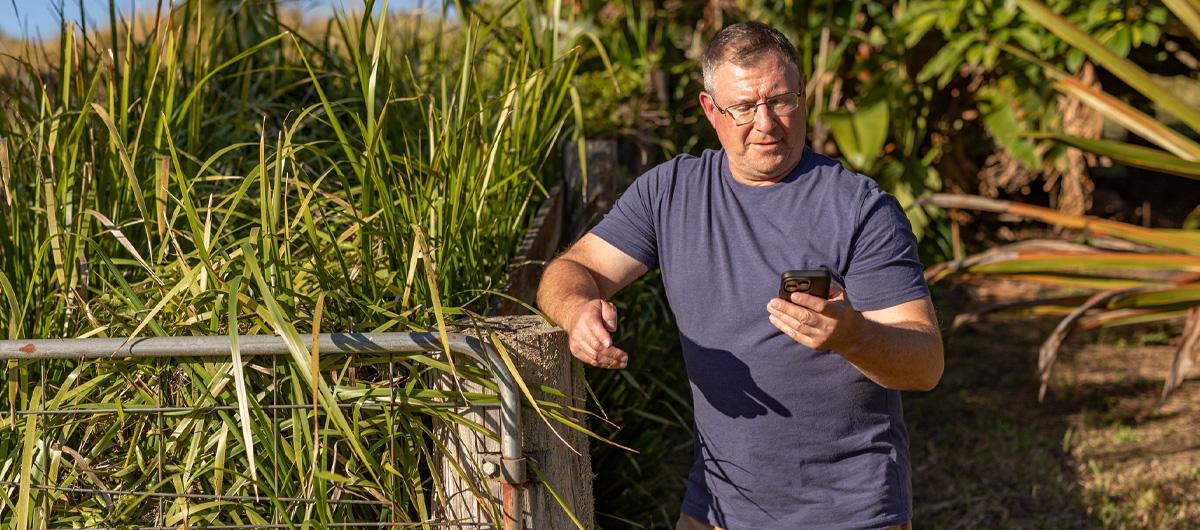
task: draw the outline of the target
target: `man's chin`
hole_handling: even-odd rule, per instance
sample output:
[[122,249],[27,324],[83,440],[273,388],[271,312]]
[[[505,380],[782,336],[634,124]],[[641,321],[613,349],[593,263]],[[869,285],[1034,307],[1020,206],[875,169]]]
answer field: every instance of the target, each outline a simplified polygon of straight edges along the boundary
[[786,157],[781,156],[777,158],[765,160],[761,159],[755,161],[756,163],[750,168],[752,175],[751,179],[757,181],[771,181],[781,179],[793,170],[798,162],[798,160],[790,160]]
[[765,179],[775,178],[788,171],[791,168],[784,167],[787,161],[785,157],[772,157],[772,159],[764,160],[760,160],[754,166],[755,173]]

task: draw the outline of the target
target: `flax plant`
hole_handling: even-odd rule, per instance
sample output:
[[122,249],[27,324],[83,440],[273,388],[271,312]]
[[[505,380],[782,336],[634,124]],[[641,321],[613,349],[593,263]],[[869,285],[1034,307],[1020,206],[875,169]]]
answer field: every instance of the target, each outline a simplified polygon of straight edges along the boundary
[[[1066,315],[1040,348],[1038,369],[1041,382],[1039,400],[1046,395],[1053,368],[1066,337],[1075,330],[1185,319],[1183,332],[1161,394],[1161,403],[1200,365],[1200,231],[1195,228],[1147,228],[1088,216],[1068,215],[1029,205],[978,197],[934,194],[922,200],[929,205],[1004,213],[1084,232],[1087,237],[1113,238],[1122,243],[1116,248],[1059,242],[1023,242],[953,262],[936,265],[925,273],[931,282],[956,274],[1001,275],[1058,286],[1086,290],[1086,295],[1022,303],[1006,309]],[[1155,147],[1078,137],[1054,131],[1034,134],[1132,166],[1188,178],[1200,178],[1200,144],[1111,94],[1074,81],[1025,50],[1005,48],[1011,53],[1043,67],[1055,82],[1054,89],[1078,99]],[[1108,70],[1195,133],[1200,133],[1200,112],[1161,85],[1141,67],[1117,55],[1081,29],[1036,0],[1016,0],[1024,14]],[[1178,17],[1190,38],[1200,38],[1200,3],[1195,0],[1166,0],[1162,4]]]
[[[194,1],[163,6],[149,16],[121,20],[110,10],[109,29],[88,32],[65,23],[54,54],[8,57],[0,108],[0,337],[21,338],[229,335],[232,359],[14,362],[2,368],[7,382],[0,409],[0,528],[241,525],[353,522],[425,522],[437,517],[445,496],[433,471],[440,449],[432,434],[435,423],[462,422],[449,405],[494,403],[494,397],[429,387],[430,374],[447,372],[494,390],[486,369],[441,355],[338,357],[308,351],[306,334],[321,331],[441,331],[452,321],[487,310],[481,293],[503,285],[505,267],[567,136],[577,53],[553,31],[559,2],[512,1],[490,15],[460,4],[455,20],[418,14],[388,16],[388,7],[369,0],[362,15],[336,15],[316,30],[270,2]],[[275,359],[238,355],[238,336],[270,333],[285,337],[292,355]],[[87,415],[17,415],[15,410],[96,408]],[[195,493],[195,498],[162,498],[124,491]],[[147,408],[199,408],[192,412],[146,412]],[[545,415],[564,420],[563,411],[547,408]]]

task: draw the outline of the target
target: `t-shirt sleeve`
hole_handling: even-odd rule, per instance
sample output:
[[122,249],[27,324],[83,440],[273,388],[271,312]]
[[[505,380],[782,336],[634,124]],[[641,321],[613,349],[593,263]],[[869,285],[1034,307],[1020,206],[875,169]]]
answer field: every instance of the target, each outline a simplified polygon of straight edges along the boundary
[[660,167],[641,176],[622,194],[611,209],[590,232],[652,269],[658,265],[656,207],[658,203],[659,179]]
[[860,212],[859,223],[851,243],[845,285],[847,297],[856,310],[863,311],[883,309],[926,296],[929,290],[923,276],[923,268],[917,255],[916,240],[904,211],[894,197],[876,188],[871,188]]

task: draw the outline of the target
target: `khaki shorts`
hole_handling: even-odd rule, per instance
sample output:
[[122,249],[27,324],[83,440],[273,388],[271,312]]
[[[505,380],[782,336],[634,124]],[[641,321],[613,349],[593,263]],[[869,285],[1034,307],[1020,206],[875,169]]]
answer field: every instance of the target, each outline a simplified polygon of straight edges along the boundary
[[[680,518],[676,526],[676,530],[723,530],[723,529],[701,522],[694,518],[685,514],[681,514]],[[910,521],[894,527],[888,530],[912,530],[912,525]]]

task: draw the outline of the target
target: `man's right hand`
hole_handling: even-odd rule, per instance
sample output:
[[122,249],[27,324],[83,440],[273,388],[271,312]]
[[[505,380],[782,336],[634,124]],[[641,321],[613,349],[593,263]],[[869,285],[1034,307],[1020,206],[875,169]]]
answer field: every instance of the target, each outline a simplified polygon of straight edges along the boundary
[[540,282],[537,298],[539,306],[551,320],[567,331],[572,355],[588,365],[616,370],[627,367],[628,354],[612,345],[612,333],[617,329],[617,310],[607,299],[634,280],[648,271],[648,267],[594,234],[588,233],[562,255],[547,265]]
[[570,350],[575,357],[589,365],[602,368],[619,369],[626,368],[628,361],[628,353],[612,345],[611,333],[617,329],[617,314],[615,306],[610,302],[598,298],[587,301],[580,306],[572,323],[567,329]]

